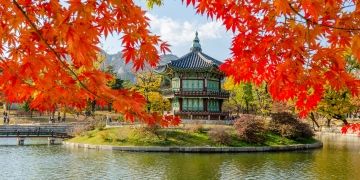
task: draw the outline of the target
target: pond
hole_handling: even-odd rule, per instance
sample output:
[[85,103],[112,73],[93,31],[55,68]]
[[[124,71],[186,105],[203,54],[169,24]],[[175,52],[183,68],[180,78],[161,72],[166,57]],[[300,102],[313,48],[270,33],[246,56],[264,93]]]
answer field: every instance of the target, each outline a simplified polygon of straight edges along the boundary
[[[8,144],[0,146],[0,169],[1,179],[353,179],[360,178],[360,171],[357,170],[360,165],[360,138],[356,137],[327,135],[319,137],[324,143],[323,149],[291,152],[253,153],[231,154],[188,154],[166,153],[138,153],[90,150],[82,149],[72,149],[66,148],[60,145],[51,146],[43,145],[37,145],[15,146],[15,139],[0,139],[0,144]],[[37,144],[39,140],[33,140],[32,144]]]

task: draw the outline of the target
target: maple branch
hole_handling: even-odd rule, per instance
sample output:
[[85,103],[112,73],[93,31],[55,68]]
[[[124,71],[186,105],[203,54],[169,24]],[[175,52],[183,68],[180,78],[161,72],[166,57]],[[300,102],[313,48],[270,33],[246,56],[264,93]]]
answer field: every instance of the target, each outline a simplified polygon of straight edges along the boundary
[[[12,0],[15,5],[21,12],[24,16],[26,20],[30,23],[30,26],[34,29],[36,33],[39,37],[45,44],[50,50],[52,52],[53,52],[56,57],[56,61],[60,62],[60,63],[65,69],[69,71],[71,75],[75,78],[75,80],[79,82],[80,86],[90,93],[96,97],[101,98],[101,97],[89,89],[79,78],[75,71],[70,68],[64,61],[62,61],[60,56],[51,46],[42,35],[38,28],[36,27],[35,23],[31,21],[29,17],[25,11],[18,3],[16,0]],[[109,103],[111,102],[105,98],[104,99]]]
[[355,6],[359,3],[356,3],[352,4],[343,6],[340,8],[341,10],[351,7]]
[[294,12],[303,19],[307,21],[305,22],[310,22],[312,24],[320,26],[329,28],[334,29],[349,31],[360,31],[360,28],[352,28],[340,27],[328,25],[319,23],[312,20],[299,13],[299,11],[298,11],[292,6],[290,2],[288,2],[288,4],[291,10]]

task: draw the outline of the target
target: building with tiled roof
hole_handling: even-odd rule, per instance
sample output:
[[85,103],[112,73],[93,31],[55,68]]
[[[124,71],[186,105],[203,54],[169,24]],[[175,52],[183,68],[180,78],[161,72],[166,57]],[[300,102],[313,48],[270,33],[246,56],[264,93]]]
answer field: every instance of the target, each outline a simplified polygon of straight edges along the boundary
[[228,92],[223,91],[221,87],[221,82],[225,75],[219,70],[219,66],[223,63],[202,52],[200,43],[197,32],[189,53],[164,65],[160,66],[155,70],[165,76],[165,80],[162,86],[163,94],[166,98],[170,99],[172,107],[171,113],[179,116],[183,119],[219,120],[224,119],[229,115],[222,111],[222,107],[223,101],[229,97]]

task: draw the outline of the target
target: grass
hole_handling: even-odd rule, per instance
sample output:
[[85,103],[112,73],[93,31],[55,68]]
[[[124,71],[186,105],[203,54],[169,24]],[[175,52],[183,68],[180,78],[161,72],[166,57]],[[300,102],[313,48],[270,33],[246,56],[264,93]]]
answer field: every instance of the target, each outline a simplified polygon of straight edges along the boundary
[[74,138],[67,141],[71,142],[100,145],[129,146],[213,146],[217,147],[222,146],[238,147],[253,146],[267,146],[286,145],[317,142],[314,138],[297,141],[288,139],[275,134],[269,133],[265,135],[266,139],[264,143],[260,144],[250,144],[238,138],[233,128],[228,128],[231,138],[231,142],[227,145],[219,144],[211,140],[207,132],[208,132],[209,128],[205,131],[198,132],[190,130],[187,128],[165,129],[159,129],[154,133],[144,128],[128,126],[115,128],[110,128],[99,130],[100,129],[84,132]]

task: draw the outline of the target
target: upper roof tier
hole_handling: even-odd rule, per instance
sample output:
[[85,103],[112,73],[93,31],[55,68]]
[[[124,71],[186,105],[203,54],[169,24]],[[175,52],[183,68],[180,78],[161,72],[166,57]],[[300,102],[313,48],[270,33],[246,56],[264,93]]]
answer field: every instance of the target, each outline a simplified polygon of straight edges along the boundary
[[167,67],[176,70],[205,70],[215,66],[217,67],[223,63],[203,53],[201,48],[200,41],[198,37],[198,33],[196,31],[196,35],[189,53],[175,60],[171,61],[165,65],[163,66],[159,66],[156,71],[164,71]]

